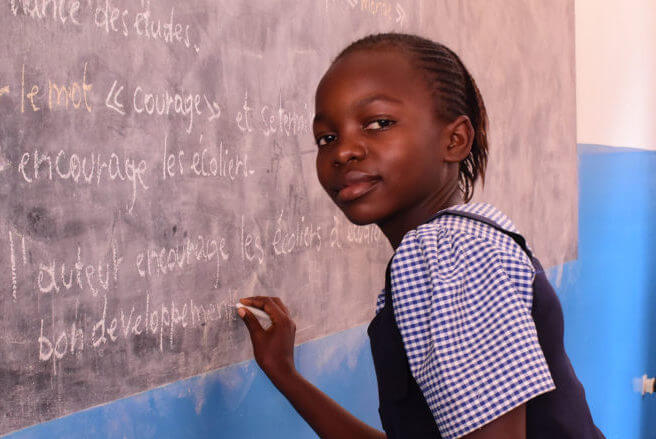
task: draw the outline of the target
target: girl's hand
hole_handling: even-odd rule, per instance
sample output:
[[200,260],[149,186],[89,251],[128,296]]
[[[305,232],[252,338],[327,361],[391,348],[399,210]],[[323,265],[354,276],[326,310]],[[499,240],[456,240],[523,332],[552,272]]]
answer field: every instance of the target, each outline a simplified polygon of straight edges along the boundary
[[293,353],[296,326],[289,316],[289,311],[279,298],[275,297],[256,296],[240,299],[241,304],[255,307],[261,309],[270,316],[272,324],[267,330],[263,329],[255,316],[245,308],[238,309],[238,313],[243,320],[250,334],[256,361],[263,371],[271,378],[295,372]]
[[240,308],[238,311],[250,333],[256,361],[265,373],[321,438],[332,439],[352,438],[373,439],[385,439],[385,434],[358,420],[325,394],[301,376],[295,369],[293,357],[295,326],[286,307],[279,298],[258,296],[239,300],[242,304],[258,308],[269,314],[272,324],[267,330],[263,329],[254,315],[245,308]]

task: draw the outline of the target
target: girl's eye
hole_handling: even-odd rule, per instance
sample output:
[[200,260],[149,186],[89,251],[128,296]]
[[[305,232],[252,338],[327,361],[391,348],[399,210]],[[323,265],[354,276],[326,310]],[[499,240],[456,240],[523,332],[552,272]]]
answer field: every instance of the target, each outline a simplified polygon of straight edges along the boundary
[[389,119],[377,119],[375,120],[370,122],[365,125],[364,129],[367,130],[379,130],[387,128],[393,125],[395,122]]
[[336,137],[336,136],[331,134],[327,134],[319,137],[315,140],[318,146],[323,146],[327,145],[327,144],[335,141]]

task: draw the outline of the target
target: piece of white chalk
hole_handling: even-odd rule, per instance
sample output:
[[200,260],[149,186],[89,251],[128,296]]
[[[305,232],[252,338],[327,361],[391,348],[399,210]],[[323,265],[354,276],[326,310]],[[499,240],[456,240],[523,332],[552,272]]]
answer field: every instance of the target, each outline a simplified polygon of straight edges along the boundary
[[258,318],[265,329],[272,324],[270,316],[262,310],[254,307],[245,305],[241,303],[237,303],[236,306],[237,309],[243,308],[247,309],[251,312]]

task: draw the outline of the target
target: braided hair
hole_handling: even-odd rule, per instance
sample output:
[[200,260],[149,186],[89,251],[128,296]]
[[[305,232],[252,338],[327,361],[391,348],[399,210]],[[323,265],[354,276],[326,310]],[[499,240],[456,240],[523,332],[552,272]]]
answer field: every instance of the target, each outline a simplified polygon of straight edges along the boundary
[[451,121],[461,115],[466,115],[471,121],[475,134],[470,153],[459,165],[459,186],[464,195],[465,203],[472,199],[475,181],[480,177],[482,184],[484,182],[488,151],[487,128],[487,114],[482,97],[474,80],[458,56],[450,49],[444,45],[415,35],[395,33],[381,33],[367,36],[352,43],[341,52],[333,62],[355,51],[379,49],[387,47],[397,48],[408,55],[423,71],[434,98],[437,115],[441,120]]

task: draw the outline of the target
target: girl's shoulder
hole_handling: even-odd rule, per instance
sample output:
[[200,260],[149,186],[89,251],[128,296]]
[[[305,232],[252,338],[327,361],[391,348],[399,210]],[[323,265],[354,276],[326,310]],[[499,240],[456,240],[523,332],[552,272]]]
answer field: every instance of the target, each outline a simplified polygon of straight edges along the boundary
[[[456,205],[441,211],[431,220],[408,232],[396,252],[402,259],[404,254],[420,252],[430,260],[438,261],[445,266],[453,266],[454,259],[476,260],[482,257],[488,258],[493,257],[509,258],[527,265],[532,265],[527,254],[508,232],[521,235],[518,229],[508,216],[491,204],[482,202]],[[480,220],[481,217],[496,224],[498,228]],[[447,212],[472,214],[472,218]]]
[[[405,302],[414,303],[422,296],[427,300],[434,295],[450,294],[465,285],[469,291],[488,291],[492,285],[498,285],[492,279],[507,279],[530,310],[532,299],[532,285],[535,269],[526,252],[507,232],[519,233],[512,221],[498,209],[488,203],[471,203],[452,207],[446,210],[473,213],[474,218],[458,215],[441,214],[430,221],[408,232],[395,252],[390,265],[390,276],[393,296],[399,308],[403,307]],[[503,230],[476,219],[482,217],[491,220]],[[377,312],[384,306],[384,294],[378,297]]]
[[[456,205],[437,213],[454,211],[468,213],[483,217],[497,224],[502,228],[511,232],[520,233],[509,217],[496,207],[491,204],[483,202],[475,202]],[[474,224],[480,224],[482,223],[462,216],[448,215],[439,215],[430,223],[436,223],[446,227],[459,228],[463,228],[469,230],[467,226]]]

